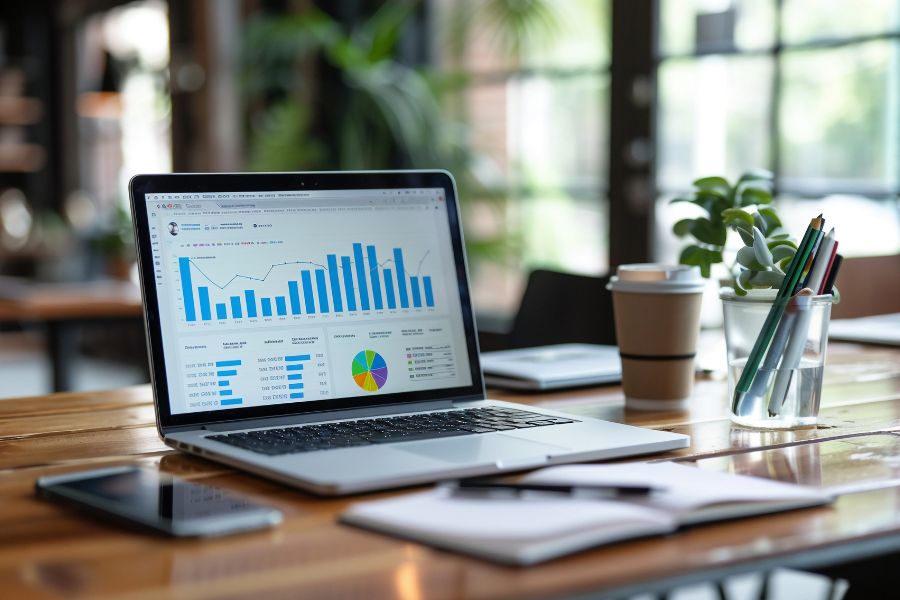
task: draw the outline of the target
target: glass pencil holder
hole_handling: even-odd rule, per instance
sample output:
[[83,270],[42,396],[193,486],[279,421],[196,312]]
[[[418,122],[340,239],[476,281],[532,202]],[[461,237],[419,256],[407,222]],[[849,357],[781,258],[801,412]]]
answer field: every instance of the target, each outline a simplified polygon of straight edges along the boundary
[[[771,296],[739,297],[724,290],[720,295],[723,303],[728,364],[729,397],[732,422],[740,426],[756,429],[795,429],[815,427],[819,412],[826,355],[828,329],[833,297],[829,295],[811,296],[796,296],[789,301],[775,327],[765,351],[752,361],[752,351],[775,300]],[[758,364],[740,390],[736,393],[745,368],[753,368],[754,362]]]

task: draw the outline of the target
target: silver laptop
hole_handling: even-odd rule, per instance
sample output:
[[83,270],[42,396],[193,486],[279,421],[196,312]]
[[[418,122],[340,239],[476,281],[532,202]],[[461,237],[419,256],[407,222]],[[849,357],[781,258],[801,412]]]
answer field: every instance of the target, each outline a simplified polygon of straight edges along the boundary
[[452,478],[513,471],[566,462],[603,459],[686,447],[687,436],[610,423],[540,408],[488,400],[484,392],[454,181],[443,171],[139,175],[130,184],[143,293],[157,422],[161,437],[170,446],[320,494],[337,495]]

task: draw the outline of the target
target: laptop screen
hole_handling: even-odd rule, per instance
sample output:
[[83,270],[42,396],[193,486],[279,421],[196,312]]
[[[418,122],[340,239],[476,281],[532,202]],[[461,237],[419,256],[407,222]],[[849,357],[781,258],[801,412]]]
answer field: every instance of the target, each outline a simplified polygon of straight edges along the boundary
[[[382,395],[473,386],[453,236],[444,187],[366,189],[152,192],[143,195],[170,415],[347,399],[364,399]],[[144,273],[145,288],[151,279]]]

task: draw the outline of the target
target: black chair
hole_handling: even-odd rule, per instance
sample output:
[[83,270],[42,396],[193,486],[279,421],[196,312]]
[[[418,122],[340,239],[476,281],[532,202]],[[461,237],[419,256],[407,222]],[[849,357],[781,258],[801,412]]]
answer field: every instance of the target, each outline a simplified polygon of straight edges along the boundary
[[486,334],[482,332],[480,337],[483,351],[566,343],[615,344],[611,293],[605,288],[610,278],[589,276],[539,269],[530,273],[520,306],[509,332],[504,334]]

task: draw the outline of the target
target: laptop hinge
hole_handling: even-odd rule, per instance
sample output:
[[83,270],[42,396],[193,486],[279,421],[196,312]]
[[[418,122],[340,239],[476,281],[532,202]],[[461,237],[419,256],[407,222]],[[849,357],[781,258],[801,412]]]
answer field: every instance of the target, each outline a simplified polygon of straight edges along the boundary
[[437,400],[433,401],[400,405],[390,405],[311,413],[307,414],[260,418],[209,424],[193,427],[193,429],[202,429],[212,431],[228,431],[251,428],[296,425],[344,419],[353,419],[396,414],[448,409],[453,408],[455,403],[451,400]]

